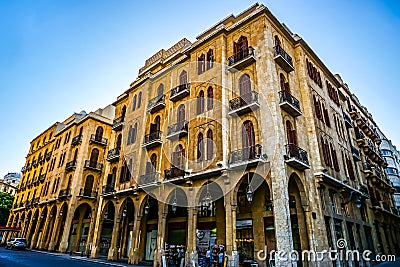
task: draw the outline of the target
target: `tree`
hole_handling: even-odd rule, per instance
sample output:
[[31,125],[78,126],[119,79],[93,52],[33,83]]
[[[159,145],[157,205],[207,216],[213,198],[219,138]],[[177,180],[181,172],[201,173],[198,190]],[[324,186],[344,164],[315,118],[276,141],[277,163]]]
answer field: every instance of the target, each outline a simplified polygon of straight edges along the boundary
[[15,197],[10,194],[5,192],[0,192],[0,224],[1,226],[5,226],[7,223],[7,221],[9,216],[13,201],[14,198]]

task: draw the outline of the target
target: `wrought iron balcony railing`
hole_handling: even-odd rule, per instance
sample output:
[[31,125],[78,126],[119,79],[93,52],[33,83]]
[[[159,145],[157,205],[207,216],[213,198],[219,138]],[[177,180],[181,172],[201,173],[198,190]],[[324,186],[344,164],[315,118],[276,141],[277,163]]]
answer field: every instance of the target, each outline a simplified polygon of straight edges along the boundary
[[71,144],[73,146],[75,146],[82,142],[82,135],[77,135],[79,136],[76,136],[72,139]]
[[287,163],[292,166],[301,170],[307,169],[311,167],[310,166],[307,152],[299,147],[292,143],[290,143],[286,145],[286,156],[285,158]]
[[117,131],[121,130],[123,126],[125,120],[125,116],[122,116],[118,118],[113,120],[112,130]]
[[165,95],[159,95],[154,98],[150,100],[149,99],[147,110],[148,112],[152,113],[156,112],[160,110],[166,106],[165,99]]
[[71,191],[68,187],[67,189],[63,189],[59,191],[58,198],[63,198],[71,196]]
[[287,72],[290,72],[294,70],[293,61],[292,62],[292,57],[288,55],[284,49],[279,45],[278,45],[273,48],[274,50],[274,58],[279,65]]
[[258,92],[253,91],[251,92],[243,95],[230,100],[229,102],[230,108],[230,114],[234,113],[238,113],[239,114],[248,112],[253,109],[255,109],[259,107],[258,94]]
[[360,151],[356,148],[352,146],[351,147],[353,158],[357,161],[361,161],[361,156]]
[[52,153],[53,152],[48,152],[45,156],[46,161],[49,161],[51,159]]
[[184,177],[185,173],[185,171],[184,171],[182,166],[181,168],[175,167],[174,166],[169,169],[164,170],[165,178],[166,179],[170,179],[180,177]]
[[250,59],[254,60],[254,49],[253,47],[249,47],[247,48],[241,48],[239,52],[236,53],[228,58],[228,66],[230,67],[234,67],[239,68],[242,66],[236,66],[243,61],[247,61],[245,60]]
[[162,132],[160,131],[156,131],[154,132],[153,132],[144,136],[143,147],[151,147],[156,146],[160,144],[161,144],[161,140]]
[[262,157],[262,145],[258,144],[255,145],[247,147],[237,150],[231,152],[230,157],[230,164],[235,164],[235,163],[251,161],[251,160],[258,159]]
[[81,188],[79,194],[80,197],[95,198],[97,198],[97,191],[87,190],[86,190],[83,188]]
[[103,167],[103,164],[93,161],[87,160],[85,160],[85,165],[83,166],[87,169],[89,169],[101,172]]
[[188,134],[188,122],[186,121],[181,121],[179,122],[168,126],[167,134],[167,138],[172,138],[176,136],[181,137]]
[[348,114],[343,111],[343,115],[345,123],[347,127],[348,128],[352,128],[353,126],[353,122]]
[[107,145],[108,139],[101,137],[98,136],[94,134],[92,134],[90,140],[91,142],[96,143],[100,145],[105,146]]
[[107,156],[107,161],[111,162],[119,159],[120,155],[120,150],[122,149],[118,148],[114,148],[114,149],[109,150]]
[[140,176],[138,185],[144,185],[151,184],[157,182],[159,173],[157,172],[150,172]]
[[301,112],[300,103],[298,99],[297,99],[293,96],[287,91],[286,90],[282,90],[279,92],[280,102],[280,106],[287,112],[294,117],[296,117],[302,114]]
[[76,160],[72,160],[74,161],[67,162],[65,168],[66,171],[71,171],[76,168]]
[[104,185],[102,188],[102,194],[109,194],[114,192],[115,190],[114,188],[116,187],[112,184],[106,184],[108,185]]
[[178,86],[172,89],[171,88],[170,95],[170,100],[172,101],[176,101],[181,99],[189,95],[190,93],[190,83],[186,83]]

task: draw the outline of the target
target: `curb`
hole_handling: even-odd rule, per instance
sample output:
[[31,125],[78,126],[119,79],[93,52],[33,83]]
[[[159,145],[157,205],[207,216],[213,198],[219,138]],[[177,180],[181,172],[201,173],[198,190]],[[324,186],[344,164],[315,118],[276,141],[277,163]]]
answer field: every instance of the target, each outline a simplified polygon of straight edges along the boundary
[[[92,259],[83,258],[79,257],[73,256],[69,258],[81,261],[97,263],[97,264],[101,264],[110,266],[123,267],[127,267],[127,265],[122,265],[110,262],[98,261],[100,260]],[[133,266],[132,264],[131,266]]]

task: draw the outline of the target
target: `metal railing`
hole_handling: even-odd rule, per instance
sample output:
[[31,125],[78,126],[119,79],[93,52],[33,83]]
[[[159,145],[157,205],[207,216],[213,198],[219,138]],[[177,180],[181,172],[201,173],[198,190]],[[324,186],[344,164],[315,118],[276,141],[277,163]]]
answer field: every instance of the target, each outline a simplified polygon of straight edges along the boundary
[[103,145],[107,145],[108,139],[101,137],[98,136],[94,134],[92,134],[90,140],[92,142],[98,143]]
[[87,168],[93,169],[101,171],[103,166],[103,164],[93,161],[87,160],[85,160],[85,164],[84,167]]
[[282,58],[286,60],[292,67],[293,65],[292,57],[287,54],[283,48],[279,45],[278,45],[273,48],[274,50],[274,54],[275,58],[277,56],[282,56]]
[[52,152],[49,152],[45,155],[46,161],[49,161],[52,155]]
[[42,182],[45,180],[46,176],[46,174],[41,174],[39,177],[39,181]]
[[114,149],[109,150],[107,156],[107,160],[109,160],[120,156],[120,150],[122,149],[118,148],[114,148]]
[[353,156],[354,156],[358,159],[360,160],[361,158],[360,151],[356,148],[352,146],[351,147],[351,148]]
[[190,83],[185,83],[187,84],[183,84],[176,87],[172,89],[171,88],[170,94],[170,98],[173,98],[179,94],[187,90],[190,90]]
[[249,93],[247,93],[243,95],[230,100],[229,102],[230,106],[230,110],[233,111],[238,109],[249,105],[253,103],[258,103],[258,92],[252,91]]
[[115,188],[113,184],[106,184],[108,185],[104,185],[102,188],[102,194],[107,194],[112,193],[116,190],[113,189]]
[[76,160],[72,160],[74,161],[67,162],[65,168],[66,170],[70,170],[76,167]]
[[258,144],[255,145],[247,147],[237,150],[231,152],[230,157],[230,164],[247,161],[255,159],[261,158],[262,154],[262,145]]
[[121,116],[118,118],[113,120],[112,130],[113,129],[114,129],[120,126],[121,126],[125,119],[125,116]]
[[284,90],[283,90],[279,92],[280,102],[280,103],[287,102],[294,106],[299,112],[300,110],[300,103],[298,99],[297,99],[288,92]]
[[166,105],[165,104],[165,95],[159,95],[154,98],[150,100],[149,99],[147,110],[151,110],[156,106],[160,104]]
[[97,196],[97,191],[87,190],[86,190],[83,188],[81,188],[80,191],[79,196],[84,197],[96,198]]
[[172,167],[169,169],[164,170],[165,178],[165,179],[169,179],[179,177],[183,177],[185,174],[185,170],[184,172],[183,167],[180,168],[176,167]]
[[161,139],[162,132],[160,131],[157,131],[153,132],[144,136],[144,139],[143,144],[145,145],[152,142],[156,141],[160,141]]
[[350,125],[352,125],[352,121],[349,115],[343,111],[343,115],[345,122],[349,124]]
[[82,135],[77,135],[79,136],[76,136],[72,139],[71,144],[72,145],[74,146],[75,145],[79,144],[82,140]]
[[184,131],[188,131],[188,121],[184,120],[186,121],[181,121],[177,123],[173,124],[169,126],[168,125],[167,135],[171,135],[176,133]]
[[309,165],[309,163],[308,156],[306,151],[300,148],[294,144],[291,143],[286,145],[286,154],[290,160],[291,157],[307,165]]
[[59,198],[66,197],[70,196],[71,194],[71,192],[69,188],[68,189],[64,189],[60,190],[58,196]]
[[150,172],[140,176],[139,181],[139,185],[144,185],[156,182],[157,181],[158,173],[159,172]]
[[228,58],[228,66],[231,66],[238,62],[251,56],[254,56],[254,49],[253,47],[250,47],[246,48],[241,48],[239,52],[236,53]]

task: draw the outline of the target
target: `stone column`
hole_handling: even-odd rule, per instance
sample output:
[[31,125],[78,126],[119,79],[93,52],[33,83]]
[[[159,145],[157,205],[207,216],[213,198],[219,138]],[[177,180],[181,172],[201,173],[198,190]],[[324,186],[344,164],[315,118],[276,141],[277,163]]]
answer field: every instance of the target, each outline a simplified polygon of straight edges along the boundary
[[85,254],[88,255],[91,253],[90,249],[90,245],[92,242],[94,234],[94,230],[96,221],[94,215],[91,216],[91,217],[89,229],[89,233],[87,238],[87,242],[85,250]]
[[113,229],[113,234],[112,238],[111,243],[108,254],[108,260],[115,261],[118,259],[118,249],[117,245],[119,241],[120,237],[120,229],[121,219],[119,218],[115,221]]
[[70,232],[72,221],[74,215],[74,211],[72,208],[72,206],[71,205],[68,209],[67,216],[65,221],[63,233],[61,238],[60,245],[59,249],[61,253],[66,253],[68,248],[68,244]]
[[164,255],[164,251],[165,247],[164,246],[165,242],[167,218],[168,212],[168,204],[162,203],[163,202],[158,202],[159,210],[159,219],[157,235],[157,248],[155,252],[153,264],[154,267],[157,267],[162,266],[162,256]]
[[139,259],[140,243],[141,242],[140,238],[140,233],[142,216],[139,211],[137,213],[134,225],[133,232],[131,250],[130,248],[128,264],[136,264],[136,266],[139,262]]
[[39,232],[42,221],[44,218],[39,217],[38,222],[37,220],[36,226],[34,230],[34,235],[33,233],[32,240],[30,246],[31,250],[36,245]]
[[45,242],[46,244],[47,237],[48,227],[49,229],[51,219],[50,214],[46,217],[45,224],[43,230],[42,235],[39,241],[39,247],[37,248],[42,249],[44,248],[44,246]]
[[55,247],[56,238],[59,236],[60,220],[62,220],[62,216],[58,216],[60,215],[57,213],[56,214],[55,222],[53,227],[52,232],[50,235],[50,239],[48,247],[49,252],[50,251],[54,251]]
[[97,258],[99,255],[99,243],[101,235],[103,219],[102,212],[103,208],[103,204],[104,200],[101,196],[98,204],[97,211],[97,212],[95,216],[95,221],[93,226],[92,249],[90,253],[90,257],[92,258]]

